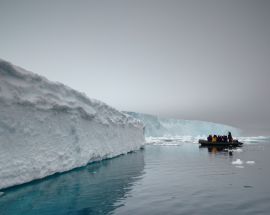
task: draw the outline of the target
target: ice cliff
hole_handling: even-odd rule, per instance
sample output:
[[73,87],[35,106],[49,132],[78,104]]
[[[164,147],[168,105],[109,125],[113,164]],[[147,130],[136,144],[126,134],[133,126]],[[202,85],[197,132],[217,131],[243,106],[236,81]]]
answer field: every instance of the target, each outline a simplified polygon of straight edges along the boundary
[[15,66],[8,62],[0,60],[0,189],[42,178],[55,173],[67,171],[77,167],[84,166],[90,162],[119,155],[130,151],[139,149],[144,143],[143,124],[134,118],[119,111],[97,100],[90,99],[85,95],[70,88],[62,84],[52,82],[43,77]]
[[231,131],[234,136],[240,136],[241,130],[237,128],[226,125],[209,122],[192,120],[186,120],[172,119],[162,118],[155,116],[146,114],[131,112],[124,112],[137,119],[144,123],[145,127],[145,137],[164,137],[187,136],[205,136],[211,134],[227,134],[228,131]]

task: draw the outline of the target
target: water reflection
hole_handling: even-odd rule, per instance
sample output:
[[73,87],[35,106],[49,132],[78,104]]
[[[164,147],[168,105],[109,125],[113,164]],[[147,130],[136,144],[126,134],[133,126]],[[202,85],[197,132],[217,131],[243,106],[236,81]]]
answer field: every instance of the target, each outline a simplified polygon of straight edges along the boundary
[[144,166],[144,151],[139,151],[115,158],[94,163],[87,166],[67,173],[54,176],[38,181],[6,190],[4,196],[0,197],[0,207],[1,215],[25,214],[29,215],[36,214],[55,214],[59,215],[64,214],[106,214],[110,213],[119,206],[117,202],[125,197],[132,188],[133,184],[142,177]]
[[213,146],[199,146],[200,149],[208,149],[209,154],[221,154],[221,153],[225,155],[233,156],[233,148],[231,147],[214,146]]

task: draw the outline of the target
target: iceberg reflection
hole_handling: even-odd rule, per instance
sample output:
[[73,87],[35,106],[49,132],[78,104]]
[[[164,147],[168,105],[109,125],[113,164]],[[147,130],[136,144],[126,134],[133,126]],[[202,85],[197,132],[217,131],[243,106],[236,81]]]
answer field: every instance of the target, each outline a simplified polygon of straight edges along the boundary
[[121,205],[117,204],[120,200],[124,198],[132,188],[133,184],[142,177],[144,166],[144,152],[141,150],[123,156],[90,164],[88,166],[66,173],[56,175],[37,181],[5,190],[3,195],[0,199],[0,207],[1,215],[34,214],[55,214],[59,215],[64,214],[108,214]]

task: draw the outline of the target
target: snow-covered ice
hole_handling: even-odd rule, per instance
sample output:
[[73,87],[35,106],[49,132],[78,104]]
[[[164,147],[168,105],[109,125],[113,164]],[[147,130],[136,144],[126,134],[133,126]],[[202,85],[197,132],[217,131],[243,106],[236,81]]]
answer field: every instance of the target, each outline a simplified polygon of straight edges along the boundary
[[172,137],[187,138],[189,142],[190,139],[198,137],[206,139],[209,134],[218,134],[222,135],[227,134],[230,130],[234,136],[238,136],[241,134],[241,130],[237,128],[231,126],[220,124],[210,122],[191,120],[168,119],[146,114],[131,112],[125,112],[128,114],[142,121],[145,125],[145,137],[165,137],[169,138]]
[[239,159],[237,159],[237,160],[232,162],[233,165],[242,165],[243,163],[244,162]]
[[90,99],[85,95],[70,88],[60,83],[55,83],[50,81],[43,77],[13,65],[0,59],[0,189],[20,184],[44,177],[59,172],[67,171],[77,167],[83,166],[93,161],[112,157],[138,149],[143,146],[144,142],[143,124],[138,120],[115,109],[97,100]]

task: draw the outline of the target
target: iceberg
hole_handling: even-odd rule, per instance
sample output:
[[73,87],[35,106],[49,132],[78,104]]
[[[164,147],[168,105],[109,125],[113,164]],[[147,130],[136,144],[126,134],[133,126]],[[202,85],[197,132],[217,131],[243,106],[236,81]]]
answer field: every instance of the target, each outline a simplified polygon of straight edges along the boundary
[[145,136],[148,137],[198,137],[202,138],[202,137],[206,138],[210,134],[227,134],[230,130],[234,136],[238,136],[241,134],[241,130],[237,128],[230,126],[222,124],[215,123],[203,121],[189,120],[172,119],[166,118],[162,118],[152,115],[140,113],[132,112],[124,112],[131,116],[140,120],[145,126]]
[[112,157],[132,151],[141,148],[144,144],[144,126],[140,121],[113,108],[100,101],[93,99],[89,99],[86,95],[68,87],[63,84],[52,82],[41,76],[25,70],[0,59],[0,189],[29,182],[35,179],[39,179],[53,174],[66,171],[86,165],[90,162]]

